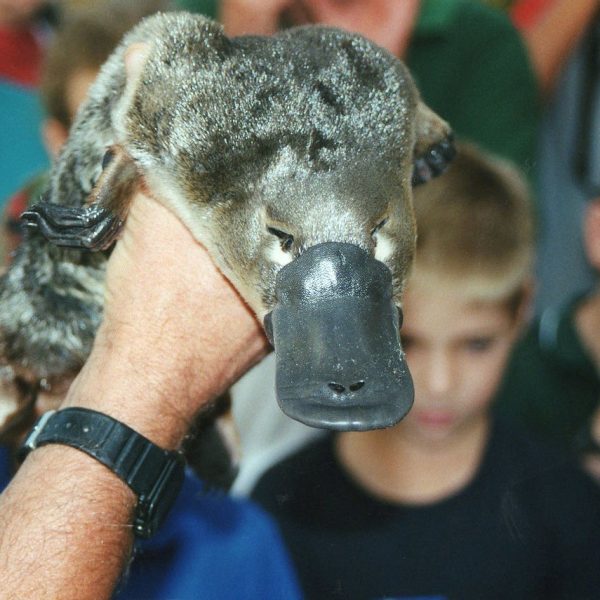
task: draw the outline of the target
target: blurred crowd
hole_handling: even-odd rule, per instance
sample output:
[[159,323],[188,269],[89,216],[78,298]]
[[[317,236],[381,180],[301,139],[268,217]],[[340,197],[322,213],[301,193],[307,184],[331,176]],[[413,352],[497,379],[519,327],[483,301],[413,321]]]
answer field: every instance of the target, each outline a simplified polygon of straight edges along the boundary
[[[254,541],[229,539],[227,550],[219,549],[219,532],[199,530],[205,544],[189,542],[184,518],[160,543],[141,548],[119,592],[121,598],[203,597],[201,579],[214,569],[223,569],[221,598],[422,598],[560,598],[572,600],[600,597],[600,503],[600,10],[593,0],[9,0],[0,0],[0,199],[4,216],[0,242],[5,266],[23,238],[18,216],[43,195],[52,161],[58,156],[91,83],[124,34],[143,18],[158,11],[187,10],[222,21],[227,35],[268,35],[295,25],[323,24],[361,33],[406,62],[426,104],[451,124],[460,153],[446,174],[414,191],[418,238],[416,263],[407,288],[401,337],[415,385],[415,406],[404,422],[388,430],[328,436],[287,420],[278,412],[273,395],[273,357],[269,357],[233,387],[234,415],[243,455],[233,493],[250,497],[268,512],[244,513],[245,518],[261,523]],[[254,545],[270,556],[258,565],[242,567],[245,576],[231,585]],[[238,500],[227,499],[223,509],[199,507],[225,523]],[[9,465],[0,474],[0,487],[10,480]],[[195,568],[195,552],[203,552],[196,576]],[[257,585],[255,595],[247,591],[247,579]],[[186,499],[200,493],[191,483]]]

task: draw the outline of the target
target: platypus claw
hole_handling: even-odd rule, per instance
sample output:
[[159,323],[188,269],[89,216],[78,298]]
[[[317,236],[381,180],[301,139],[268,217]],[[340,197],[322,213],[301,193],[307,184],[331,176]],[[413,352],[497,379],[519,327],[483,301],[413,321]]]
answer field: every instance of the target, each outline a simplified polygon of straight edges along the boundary
[[451,134],[448,138],[430,148],[425,155],[415,158],[412,182],[413,187],[427,182],[443,173],[456,154],[456,149],[454,143],[453,137]]
[[107,209],[97,205],[82,207],[74,207],[64,206],[52,203],[39,203],[23,213],[21,218],[28,229],[37,230],[51,243],[60,246],[98,251],[108,248],[116,239],[124,222]]

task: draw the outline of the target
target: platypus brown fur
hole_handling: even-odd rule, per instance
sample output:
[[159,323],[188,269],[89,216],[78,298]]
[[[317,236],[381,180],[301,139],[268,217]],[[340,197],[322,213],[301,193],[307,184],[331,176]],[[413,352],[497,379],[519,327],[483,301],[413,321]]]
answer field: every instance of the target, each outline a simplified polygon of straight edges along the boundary
[[[110,248],[127,213],[129,199],[140,181],[179,216],[262,320],[278,303],[277,278],[284,267],[313,248],[326,244],[352,245],[390,270],[393,301],[399,306],[415,248],[415,227],[412,208],[412,185],[439,174],[452,155],[449,126],[422,103],[407,68],[394,56],[358,35],[323,27],[294,28],[270,37],[227,38],[217,22],[183,12],[151,16],[130,32],[102,69],[76,119],[68,141],[52,171],[50,186],[39,209],[25,214],[30,230],[0,284],[0,360],[7,380],[23,384],[22,403],[31,401],[31,389],[55,386],[78,371],[86,359],[102,315],[106,252],[88,252]],[[146,62],[127,80],[124,59],[127,48],[136,43],[146,44]]]

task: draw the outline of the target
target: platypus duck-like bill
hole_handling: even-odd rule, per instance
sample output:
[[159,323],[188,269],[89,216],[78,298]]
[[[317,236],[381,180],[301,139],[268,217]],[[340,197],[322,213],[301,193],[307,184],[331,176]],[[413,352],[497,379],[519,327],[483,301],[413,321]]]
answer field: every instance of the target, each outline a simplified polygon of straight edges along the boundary
[[391,271],[384,265],[354,244],[330,242],[311,247],[278,273],[276,288],[278,302],[273,311],[265,317],[265,327],[276,353],[276,394],[281,409],[289,416],[310,426],[339,430],[365,430],[388,427],[400,421],[411,408],[413,401],[413,387],[399,339],[400,313],[393,300]]

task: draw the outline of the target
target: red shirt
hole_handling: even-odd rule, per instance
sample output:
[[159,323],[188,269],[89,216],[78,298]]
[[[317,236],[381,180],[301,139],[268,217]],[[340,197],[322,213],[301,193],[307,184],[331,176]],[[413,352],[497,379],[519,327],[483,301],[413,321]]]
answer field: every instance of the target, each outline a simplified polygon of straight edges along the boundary
[[31,29],[13,29],[0,27],[0,79],[4,78],[26,86],[38,86],[43,54],[40,43]]
[[523,31],[534,25],[555,0],[516,0],[513,4],[510,11],[512,20],[517,29]]

